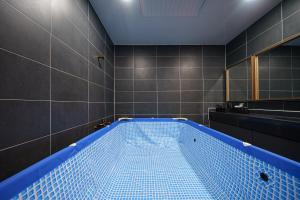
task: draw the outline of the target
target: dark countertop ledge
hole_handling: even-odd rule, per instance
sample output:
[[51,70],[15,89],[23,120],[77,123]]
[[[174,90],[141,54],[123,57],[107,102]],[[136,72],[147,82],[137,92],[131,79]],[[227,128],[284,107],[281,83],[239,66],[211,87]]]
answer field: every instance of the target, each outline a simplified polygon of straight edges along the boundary
[[289,117],[283,116],[274,115],[260,114],[253,113],[245,114],[229,112],[219,112],[211,111],[209,114],[210,120],[238,127],[266,134],[294,141],[300,142],[300,118]]

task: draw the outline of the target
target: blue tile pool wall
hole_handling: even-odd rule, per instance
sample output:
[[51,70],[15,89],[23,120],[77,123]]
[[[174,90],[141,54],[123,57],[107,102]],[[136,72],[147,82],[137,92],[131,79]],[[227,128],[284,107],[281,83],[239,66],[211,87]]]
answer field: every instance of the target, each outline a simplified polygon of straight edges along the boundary
[[207,118],[208,108],[224,102],[225,90],[224,72],[225,66],[225,46],[169,46],[115,46],[115,117],[170,117],[186,117],[200,123],[207,123]]
[[[112,42],[91,6],[87,0],[45,0],[37,1],[29,0],[25,1],[3,0],[0,4],[0,57],[1,60],[0,75],[0,180],[12,175],[43,158],[65,147],[88,134],[101,119],[113,119],[114,110],[114,55]],[[96,56],[103,55],[107,59],[99,65]]]
[[[247,154],[243,151],[232,146],[210,135],[215,134],[222,137],[215,132],[200,126],[198,129],[187,124],[174,122],[144,121],[121,123],[70,158],[19,193],[14,199],[66,198],[97,199],[195,199],[293,199],[299,199],[300,189],[300,179],[292,174],[298,174],[293,167],[289,168],[290,172],[284,170],[264,161],[252,156],[258,152],[253,149],[248,151],[253,155]],[[261,173],[267,174],[268,180],[261,179]],[[280,159],[272,156],[277,162],[282,164]],[[266,159],[269,157],[265,154],[260,157]],[[228,140],[234,144],[234,141]]]
[[239,35],[226,45],[226,62],[228,67],[234,65],[238,63],[249,56],[256,54],[269,47],[300,33],[300,2],[297,0],[284,0],[276,6],[269,12],[264,16]]

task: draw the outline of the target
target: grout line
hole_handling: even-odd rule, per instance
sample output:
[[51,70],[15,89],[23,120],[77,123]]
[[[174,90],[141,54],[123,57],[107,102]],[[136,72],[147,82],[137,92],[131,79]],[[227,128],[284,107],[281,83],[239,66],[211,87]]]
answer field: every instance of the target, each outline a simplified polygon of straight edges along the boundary
[[[54,70],[56,70],[57,71],[68,75],[82,80],[83,81],[89,82],[87,81],[89,80],[80,77],[59,69],[51,66],[32,59],[19,54],[0,47],[0,50],[4,51],[11,54],[18,56],[25,59],[41,65],[44,67],[50,68],[50,72],[52,68]],[[105,87],[101,85],[93,82],[90,82],[101,87]],[[53,37],[55,36],[51,35],[52,37],[50,38],[55,38]],[[107,88],[111,90],[113,89]],[[112,78],[109,74],[108,76],[110,76]],[[52,39],[51,40],[52,42]]]
[[[106,73],[107,65],[106,67],[107,63],[107,61],[106,63],[104,59],[104,70],[103,68],[104,74],[104,84],[106,88],[107,86],[107,77]],[[105,100],[104,107],[104,114],[106,117],[107,113],[107,104],[106,95],[107,91],[108,90],[104,89],[104,102]],[[106,58],[106,48],[103,50],[105,51],[104,55]],[[106,44],[106,33],[105,35],[105,46]]]
[[[25,142],[14,145],[0,150],[0,152],[11,149],[15,147],[20,146],[24,144],[30,143],[44,138],[49,137],[49,135],[48,135],[44,136],[41,137],[37,138],[36,138],[32,140],[29,140]],[[76,128],[81,127],[79,126],[84,126],[98,121],[104,118],[100,118],[99,119],[91,121],[92,122],[82,124],[80,125],[65,129],[58,132],[52,133],[54,134],[49,134],[51,135],[53,135],[52,136],[60,133],[66,131]],[[110,115],[110,116],[103,117],[106,118],[108,118],[113,116],[114,115]]]
[[33,102],[50,102],[50,100],[37,100],[31,99],[33,100],[27,99],[0,99],[0,101],[18,101]]
[[291,78],[292,82],[291,80],[292,94],[292,98],[294,98],[294,82],[295,78],[294,80],[293,67],[293,47],[289,47],[291,48],[291,53],[290,51],[291,55],[290,59],[291,63],[291,67],[290,65],[291,69],[291,75],[292,77],[291,76],[292,80]]
[[[202,80],[203,85],[202,96],[203,105],[202,106],[202,110],[204,113],[205,107],[205,103],[208,103],[206,102],[205,101],[205,85],[204,72],[203,67],[202,68],[202,76],[203,82]],[[202,64],[201,62],[202,66],[203,66],[204,63],[203,62],[204,58],[203,60],[203,53],[204,49],[202,45],[201,48],[201,60]],[[205,117],[203,112],[202,114],[202,121],[203,125],[205,121]]]
[[113,102],[114,108],[114,112],[113,110],[114,116],[114,120],[116,120],[116,116],[114,115],[116,115],[115,110],[116,112],[116,105],[115,107],[116,101],[116,86],[115,71],[116,71],[115,68],[116,70],[115,65],[115,45],[114,47],[114,53],[113,51],[114,57],[114,66],[113,64],[114,70],[114,80],[113,78],[114,82],[114,92],[113,90],[114,94],[114,104]]
[[[51,19],[50,30],[51,28],[50,32],[45,28],[38,23],[36,22],[24,13],[16,8],[8,2],[5,1],[9,7],[10,6],[13,9],[20,13],[20,14],[24,16],[32,23],[38,26],[46,32],[51,35],[52,35],[52,37],[58,40],[74,52],[81,57],[86,60],[88,60],[89,59],[85,57],[75,50],[68,44],[58,37],[53,34],[53,21],[52,10],[50,10],[51,14]],[[109,50],[109,47],[107,47],[106,40],[105,42],[100,34],[101,37],[99,38],[103,41],[105,48],[108,48]],[[68,17],[66,17],[71,24],[78,30],[77,26],[72,22],[70,21]],[[99,51],[103,53],[103,52],[96,47],[94,45],[91,41],[87,40],[90,43]],[[111,64],[113,64],[109,62],[111,61],[107,61]],[[80,33],[84,34],[80,31]],[[49,8],[52,9],[52,8],[53,7]],[[98,32],[97,29],[96,32]],[[86,36],[85,39],[87,39]],[[94,26],[92,23],[91,24]],[[15,54],[18,55],[20,54]],[[0,49],[2,49],[1,47]],[[35,61],[34,59],[33,61]],[[37,60],[36,62],[38,62]]]
[[[88,99],[88,107],[87,120],[89,123],[90,118],[89,120],[90,112],[90,105],[89,107],[90,101],[90,75],[89,77],[90,73],[89,71],[90,69],[90,42],[88,42],[88,60],[87,58],[88,66],[88,97],[87,95]],[[90,41],[90,36],[89,32],[90,34],[89,18],[89,8],[90,10],[89,6],[90,7],[88,4],[87,10],[87,14],[88,30],[88,41]],[[105,88],[104,89],[105,91]]]
[[49,137],[49,135],[45,135],[47,136],[43,136],[32,140],[29,140],[25,142],[21,143],[8,147],[1,149],[0,152],[1,152],[14,148],[22,145],[25,144],[39,140],[44,138]]
[[52,1],[50,1],[50,35],[50,43],[49,48],[50,46],[49,55],[49,64],[50,68],[49,73],[49,82],[50,80],[49,89],[49,101],[50,99],[49,108],[50,109],[49,116],[49,124],[50,128],[49,133],[49,148],[50,156],[52,153],[52,139],[51,135],[52,131],[52,97],[52,40],[53,24],[53,20],[52,5]]
[[284,40],[284,36],[283,29],[284,29],[283,22],[283,4],[281,1],[280,5],[281,3],[281,40]]
[[[188,92],[195,92],[199,91],[197,92],[206,91],[210,91],[211,93],[211,90],[183,90],[181,91]],[[178,90],[160,90],[162,91],[158,91],[159,92],[181,92]],[[115,92],[126,92],[130,93],[134,91],[129,90],[126,90],[122,91],[118,90]],[[150,91],[135,91],[136,93],[143,92],[154,92],[152,93],[157,92],[154,90]],[[225,90],[213,90],[213,92],[222,92]]]
[[158,96],[158,64],[157,57],[158,59],[157,54],[157,46],[155,46],[155,52],[156,50],[155,54],[156,68],[156,116],[158,119],[158,112],[159,114],[158,109],[158,99],[159,101]]
[[[198,81],[196,80],[202,81],[203,79],[203,78],[200,78],[196,79],[180,79],[184,81],[190,81],[188,80],[194,81]],[[156,81],[156,79],[136,79],[136,81]],[[172,81],[176,80],[179,81],[178,77],[177,79],[159,79],[160,82],[160,80],[165,81],[170,81],[174,80]],[[115,79],[118,81],[130,81],[133,79]],[[216,79],[218,78],[214,79],[206,79],[204,78],[204,80],[209,80],[207,81],[212,80],[212,81],[216,80],[220,80],[220,78]],[[246,80],[244,79],[233,79],[236,80]]]
[[[125,102],[119,102],[115,104],[129,104],[133,103],[140,104],[150,103],[155,104],[157,103],[156,101],[152,101],[138,102],[127,102],[123,101]],[[184,101],[181,103],[186,104],[204,104],[203,102],[195,101],[196,102],[188,101]],[[179,101],[174,101],[172,102],[158,102],[159,105],[160,104],[178,104],[181,102]],[[207,103],[225,103],[223,102],[204,102]]]
[[280,110],[276,110],[266,109],[250,109],[248,110],[252,110],[256,111],[254,110],[261,111],[276,112],[287,112],[296,113],[300,113],[300,111],[288,110],[283,110],[285,109]]
[[[182,90],[181,85],[181,70],[182,66],[181,59],[181,46],[179,46],[179,99],[180,97],[179,101],[180,101],[179,105],[180,113],[180,117],[182,117],[182,106],[181,99],[182,99],[181,97],[182,93],[181,88]],[[200,68],[203,68],[203,64],[202,67]]]
[[269,84],[268,91],[269,89],[268,94],[268,98],[271,99],[271,60],[270,62],[271,58],[269,53],[268,56],[268,66],[269,64],[268,69],[268,80]]
[[0,47],[0,50],[4,51],[11,54],[18,56],[27,60],[29,60],[33,62],[37,63],[45,67],[49,68],[50,66],[46,64],[40,62],[24,56],[20,54],[14,52]]
[[132,49],[133,53],[132,51],[133,55],[133,73],[132,71],[133,75],[133,79],[132,81],[133,83],[133,87],[132,85],[133,89],[133,115],[135,115],[135,86],[134,88],[135,80],[135,46],[132,46]]

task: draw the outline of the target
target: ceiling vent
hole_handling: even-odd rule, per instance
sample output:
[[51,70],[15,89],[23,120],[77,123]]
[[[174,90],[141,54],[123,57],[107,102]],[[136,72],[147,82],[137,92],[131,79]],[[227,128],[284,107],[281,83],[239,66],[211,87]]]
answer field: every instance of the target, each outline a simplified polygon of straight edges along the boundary
[[206,0],[139,0],[140,2],[140,6],[142,15],[148,17],[170,16],[189,17],[195,17],[199,15],[200,10],[203,6]]

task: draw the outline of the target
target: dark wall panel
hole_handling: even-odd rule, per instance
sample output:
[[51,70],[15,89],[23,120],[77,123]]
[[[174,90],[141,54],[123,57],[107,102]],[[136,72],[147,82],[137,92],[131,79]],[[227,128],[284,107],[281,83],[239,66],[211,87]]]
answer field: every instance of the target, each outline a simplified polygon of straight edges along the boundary
[[[12,175],[45,157],[50,155],[94,131],[94,126],[103,119],[113,120],[114,115],[114,48],[112,42],[100,21],[87,0],[69,0],[55,1],[41,0],[37,1],[31,0],[20,1],[14,0],[2,0],[0,4],[0,56],[1,63],[0,72],[0,130],[2,134],[0,140],[0,180]],[[105,60],[99,65],[97,57],[104,54]]]
[[115,46],[116,98],[116,118],[125,116],[132,117],[186,117],[201,123],[207,123],[207,109],[216,105],[224,101],[224,83],[225,55],[225,46]]
[[272,46],[285,40],[290,37],[300,34],[300,4],[298,0],[284,0],[275,7],[264,16],[235,38],[226,45],[226,53],[227,59],[226,66],[229,67],[238,63],[242,60],[252,55],[254,55]]

